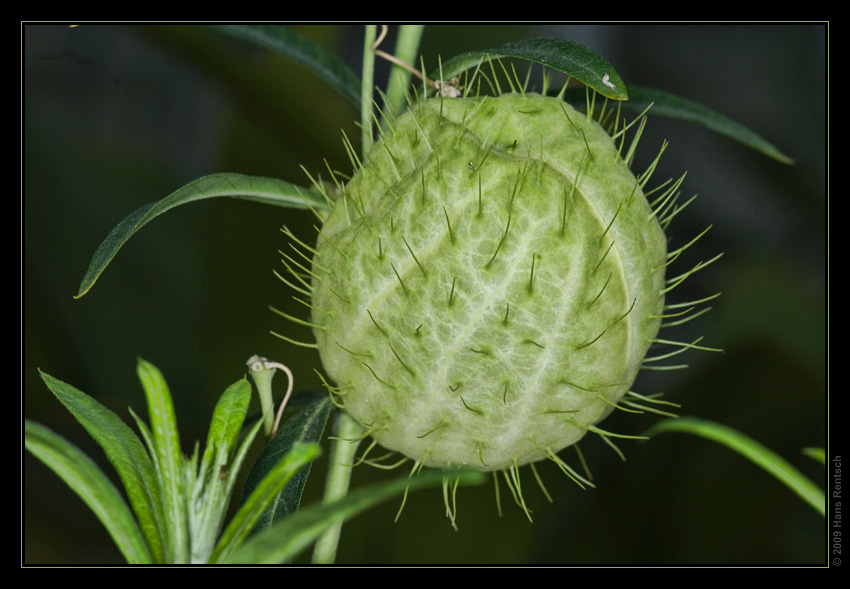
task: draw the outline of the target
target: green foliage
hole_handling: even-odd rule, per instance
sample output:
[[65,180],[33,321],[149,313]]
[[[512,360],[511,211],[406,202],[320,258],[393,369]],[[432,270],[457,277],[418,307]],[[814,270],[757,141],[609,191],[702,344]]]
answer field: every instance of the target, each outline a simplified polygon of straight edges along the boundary
[[[284,207],[326,210],[329,204],[311,190],[277,179],[251,177],[237,174],[216,174],[193,181],[158,202],[144,205],[121,221],[106,238],[97,250],[79,288],[77,298],[86,294],[121,247],[142,227],[159,215],[177,206],[200,200],[225,196]],[[629,100],[626,86],[607,61],[588,49],[576,43],[553,39],[530,39],[489,50],[464,54],[448,62],[440,71],[447,80],[483,63],[502,57],[517,57],[541,64],[574,77],[602,95],[617,100]],[[277,51],[300,62],[351,100],[356,96],[356,86],[349,70],[334,56],[319,46],[278,26],[260,25],[228,25],[219,28],[243,39]],[[659,105],[652,114],[696,122],[786,163],[793,161],[771,144],[749,129],[702,106],[659,90],[640,89],[633,103],[641,111],[650,105]],[[607,74],[606,83],[614,85],[615,90],[601,81]],[[370,114],[364,122],[370,122]]]
[[[50,466],[85,502],[107,529],[115,543],[128,563],[133,564],[146,564],[154,562],[154,557],[151,553],[151,549],[157,549],[161,554],[161,548],[156,529],[152,530],[155,534],[148,545],[140,530],[139,526],[121,494],[93,461],[72,444],[46,427],[25,419],[25,440],[26,448],[41,460]],[[131,490],[135,494],[140,490],[138,486],[132,485]]]
[[203,177],[184,186],[160,201],[144,205],[129,215],[116,226],[104,240],[95,253],[79,288],[77,298],[86,294],[122,246],[141,228],[158,216],[178,206],[205,199],[224,197],[228,197],[288,208],[322,210],[327,208],[327,203],[308,189],[299,187],[283,180],[247,176],[239,174],[222,173]]
[[[221,563],[230,564],[249,562],[260,564],[270,564],[288,561],[313,542],[331,526],[355,515],[379,503],[413,490],[429,486],[437,486],[444,481],[446,475],[438,471],[432,471],[410,479],[400,479],[360,488],[348,494],[344,498],[332,503],[327,503],[304,509],[277,525],[263,531],[244,544]],[[462,472],[451,475],[461,484],[480,484],[485,479],[481,473],[471,472]]]
[[[325,398],[313,403],[290,420],[267,447],[250,474],[241,505],[225,528],[224,519],[248,450],[262,423],[261,419],[251,426],[239,442],[252,389],[245,377],[227,388],[216,405],[200,465],[197,445],[191,457],[182,453],[172,399],[166,381],[155,366],[141,359],[137,369],[147,398],[151,427],[135,417],[148,449],[146,453],[141,441],[117,415],[79,390],[42,372],[44,382],[101,446],[123,482],[132,510],[99,467],[75,446],[42,425],[26,420],[25,447],[67,482],[101,520],[129,564],[280,563],[293,558],[326,528],[354,516],[390,497],[404,493],[409,488],[438,484],[443,475],[409,482],[403,480],[367,490],[337,503],[321,505],[302,510],[298,519],[286,518],[297,511],[306,476],[304,471],[320,452],[317,440],[321,437],[330,402]],[[254,528],[268,533],[247,539]],[[476,482],[475,478],[465,477],[464,482]]]
[[[677,432],[690,433],[722,444],[743,456],[767,472],[790,489],[818,512],[821,516],[825,516],[826,500],[824,492],[785,459],[749,437],[727,426],[700,419],[682,418],[665,420],[655,425],[645,435],[650,436],[666,432]],[[823,463],[823,449],[806,449]]]
[[[298,444],[321,439],[332,406],[330,398],[326,395],[322,395],[286,422],[285,426],[264,448],[248,475],[240,504],[243,504],[246,500],[261,483],[267,474]],[[265,511],[256,522],[253,528],[253,533],[265,529],[297,512],[310,470],[310,463],[299,471],[274,499]]]
[[[514,42],[492,49],[465,53],[456,57],[441,65],[438,79],[446,80],[461,75],[464,71],[480,66],[480,64],[505,57],[521,58],[564,73],[576,79],[603,96],[615,100],[628,100],[629,96],[625,84],[609,62],[595,52],[575,42],[559,39],[535,38]],[[438,77],[433,72],[432,77]]]
[[[446,481],[438,472],[353,491],[340,501],[298,510],[311,462],[318,456],[318,444],[331,408],[327,399],[316,401],[288,421],[263,452],[249,475],[245,493],[233,519],[224,523],[237,477],[263,421],[244,428],[251,387],[245,378],[229,387],[216,404],[203,455],[182,453],[171,392],[157,367],[140,360],[137,369],[147,399],[150,427],[134,414],[141,439],[115,414],[81,391],[42,372],[43,382],[101,446],[125,488],[126,500],[94,463],[69,442],[29,419],[25,423],[27,449],[57,473],[97,515],[129,563],[267,563],[288,561],[330,527],[408,489]],[[496,76],[495,59],[514,58],[540,64],[579,80],[626,110],[641,112],[651,104],[651,114],[695,122],[787,164],[791,159],[751,130],[707,108],[670,93],[626,85],[611,65],[596,53],[573,42],[550,39],[531,39],[466,53],[442,62],[439,78],[448,78],[487,64]],[[313,210],[321,220],[331,203],[316,190],[280,180],[236,174],[214,174],[189,183],[162,200],[142,206],[119,223],[97,249],[75,298],[85,295],[119,251],[137,231],[158,216],[188,202],[225,196],[288,208]],[[401,108],[404,95],[389,88],[386,94],[388,111],[373,115],[371,68],[365,67],[362,81],[330,51],[282,26],[229,25],[213,27],[234,37],[278,53],[307,67],[351,104],[360,108],[365,149],[375,120],[391,120],[390,111]],[[653,431],[689,431],[731,446],[776,475],[811,504],[818,505],[818,495],[788,468],[771,469],[781,461],[733,430],[720,426],[708,427],[689,420],[664,422]],[[422,27],[402,25],[396,55],[413,64]],[[589,96],[583,88],[564,92],[564,100],[582,106]],[[459,475],[460,482],[479,482],[473,475]],[[823,462],[823,450],[807,452]],[[364,63],[373,58],[366,47]],[[349,143],[349,157],[358,157]]]

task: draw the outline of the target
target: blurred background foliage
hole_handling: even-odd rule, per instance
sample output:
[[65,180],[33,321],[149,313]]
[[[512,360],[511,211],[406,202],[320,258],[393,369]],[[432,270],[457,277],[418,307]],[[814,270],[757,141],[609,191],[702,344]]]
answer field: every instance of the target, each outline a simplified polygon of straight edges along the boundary
[[[129,420],[128,405],[145,415],[144,398],[133,369],[139,356],[159,366],[172,386],[185,451],[205,435],[216,398],[241,375],[251,354],[261,354],[295,368],[297,389],[319,387],[317,355],[271,336],[270,329],[307,341],[311,335],[270,312],[269,305],[286,309],[291,293],[271,272],[282,268],[277,251],[288,247],[280,228],[285,224],[306,241],[315,239],[311,214],[222,199],[182,207],[154,221],[124,247],[90,293],[78,301],[72,298],[98,244],[125,215],[200,176],[225,171],[276,177],[307,185],[301,166],[322,173],[326,158],[335,169],[350,171],[339,130],[356,141],[358,112],[306,70],[278,56],[197,26],[28,24],[23,27],[23,412],[79,444],[113,475],[103,455],[38,378],[37,367],[89,393]],[[677,267],[680,271],[721,251],[725,256],[672,293],[673,302],[723,293],[709,314],[666,336],[723,348],[724,354],[694,352],[678,356],[691,366],[688,370],[642,373],[634,389],[646,395],[662,391],[686,413],[729,425],[769,446],[823,486],[825,468],[799,453],[802,447],[826,445],[826,97],[827,28],[822,25],[442,25],[426,27],[422,48],[427,70],[453,55],[536,35],[579,41],[608,59],[627,83],[667,90],[708,106],[754,129],[797,161],[793,166],[782,165],[716,134],[687,123],[651,117],[635,169],[649,163],[665,138],[671,142],[653,179],[659,181],[688,171],[682,196],[700,196],[673,224],[671,239],[676,248],[710,224],[713,228]],[[549,505],[526,468],[523,488],[536,520],[530,525],[501,484],[503,517],[497,516],[492,485],[460,490],[457,533],[445,519],[440,490],[411,495],[399,523],[393,523],[398,504],[387,504],[345,525],[339,563],[822,564],[826,558],[824,520],[787,489],[725,447],[679,434],[666,434],[646,443],[622,442],[625,464],[597,438],[581,444],[598,488],[582,492],[551,464],[538,468],[555,502]],[[28,564],[120,562],[120,556],[96,519],[55,475],[25,453],[23,464],[23,561]],[[356,25],[291,25],[343,57],[359,75],[363,30]],[[638,435],[657,419],[617,412],[604,423],[605,429]],[[389,473],[363,466],[355,471],[353,485],[408,473],[404,469]],[[317,499],[323,486],[324,463],[319,459],[304,500]],[[382,85],[389,68],[379,63],[377,82]]]

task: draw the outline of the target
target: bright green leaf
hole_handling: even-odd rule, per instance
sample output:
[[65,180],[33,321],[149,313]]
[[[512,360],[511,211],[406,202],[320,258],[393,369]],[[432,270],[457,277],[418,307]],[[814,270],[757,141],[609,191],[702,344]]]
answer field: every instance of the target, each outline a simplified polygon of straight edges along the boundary
[[[196,563],[206,563],[214,550],[231,497],[235,479],[238,475],[242,457],[235,449],[251,397],[251,387],[245,377],[230,386],[221,396],[214,411],[200,468],[192,463],[186,477],[191,483],[192,495],[188,517],[191,539],[191,562]],[[230,459],[235,453],[238,464],[231,464]],[[248,444],[254,439],[251,435]]]
[[697,418],[684,417],[661,421],[644,434],[650,436],[665,432],[681,432],[693,434],[720,443],[737,452],[762,468],[784,484],[821,514],[825,515],[826,498],[824,492],[789,463],[780,456],[757,442],[729,427]]
[[106,267],[131,236],[156,217],[169,210],[181,205],[200,200],[219,197],[230,197],[284,207],[299,209],[313,209],[319,211],[329,209],[329,204],[320,196],[308,189],[277,179],[229,173],[222,173],[202,177],[184,186],[158,202],[144,205],[126,217],[113,229],[96,250],[75,298],[80,298],[89,291]]
[[233,458],[229,464],[225,448],[219,448],[211,465],[203,465],[194,482],[192,504],[194,508],[188,511],[192,540],[192,563],[208,563],[218,543],[225,518],[243,462],[251,445],[262,425],[261,419],[249,429]]
[[442,484],[444,477],[457,478],[460,484],[476,484],[485,481],[484,472],[461,472],[448,474],[442,471],[430,470],[409,478],[403,478],[362,487],[351,492],[342,499],[329,503],[312,505],[249,539],[238,549],[226,558],[225,562],[232,564],[276,564],[288,561],[312,543],[329,527],[351,518],[384,501],[408,491]]
[[317,456],[320,452],[319,444],[296,444],[288,454],[271,469],[237,512],[223,533],[209,561],[213,563],[227,557],[236,548],[240,545],[254,527],[259,519],[278,495],[282,487],[291,479],[294,474]]
[[110,462],[117,472],[124,486],[131,504],[156,562],[163,562],[163,550],[160,534],[162,515],[159,486],[150,458],[138,437],[116,414],[85,393],[41,371],[42,378],[47,386],[103,449]]
[[146,394],[152,436],[156,454],[156,464],[160,482],[166,537],[166,559],[172,563],[187,563],[189,558],[189,539],[186,527],[186,505],[184,495],[184,477],[183,458],[172,398],[167,385],[160,371],[153,365],[139,358],[137,372]]
[[533,38],[510,43],[493,49],[464,53],[442,64],[441,69],[432,73],[432,78],[447,80],[457,76],[465,70],[476,67],[479,63],[504,57],[511,57],[525,59],[564,73],[580,81],[602,95],[615,100],[628,100],[629,97],[624,83],[611,64],[595,52],[577,43],[567,40],[547,38]]
[[825,457],[825,448],[810,448],[803,448],[801,451],[803,454],[819,462],[820,464],[825,465],[826,458]]
[[71,443],[40,424],[25,420],[25,447],[56,473],[82,498],[104,525],[129,564],[149,564],[153,562],[151,554],[133,515],[120,493],[94,462]]
[[251,386],[247,379],[243,378],[229,387],[221,396],[215,408],[211,422],[205,448],[204,459],[205,463],[213,457],[220,448],[224,448],[229,455],[233,455],[233,450],[244,422],[251,396]]

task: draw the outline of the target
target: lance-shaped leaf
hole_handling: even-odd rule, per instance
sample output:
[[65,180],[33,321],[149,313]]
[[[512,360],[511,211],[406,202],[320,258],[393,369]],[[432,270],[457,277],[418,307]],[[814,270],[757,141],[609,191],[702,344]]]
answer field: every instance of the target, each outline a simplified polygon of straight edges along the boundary
[[94,462],[74,445],[40,424],[25,420],[25,447],[43,462],[65,481],[83,500],[92,510],[104,525],[128,563],[133,564],[151,564],[153,560],[144,538],[132,513],[120,493]]
[[644,434],[650,436],[665,432],[680,432],[693,434],[722,444],[743,456],[776,478],[789,488],[823,516],[825,512],[826,499],[824,492],[798,470],[779,455],[747,436],[727,426],[696,418],[678,418],[661,421]]
[[455,57],[444,63],[437,72],[432,72],[431,78],[447,80],[457,76],[463,71],[475,67],[480,63],[504,57],[519,58],[534,62],[564,73],[580,81],[604,96],[616,100],[628,100],[629,97],[624,83],[611,64],[597,53],[586,47],[568,40],[548,38],[534,38],[506,44],[496,48],[465,53]]
[[223,533],[210,559],[211,564],[223,558],[227,558],[231,551],[237,548],[252,530],[258,520],[268,507],[275,499],[283,486],[291,479],[294,474],[317,456],[320,452],[320,447],[315,443],[305,444],[298,443],[294,446],[290,452],[271,469],[237,512]]
[[159,486],[152,462],[138,436],[121,420],[119,416],[85,393],[41,371],[41,378],[57,398],[74,416],[101,447],[122,481],[133,509],[149,546],[155,562],[163,562],[163,549],[161,539],[162,512]]
[[255,24],[239,24],[235,25],[215,25],[215,29],[277,52],[295,61],[312,71],[320,78],[341,94],[356,107],[360,108],[360,82],[357,77],[347,65],[321,45],[301,36],[289,28],[281,25]]
[[228,387],[219,399],[214,411],[209,430],[203,458],[202,465],[209,464],[220,448],[232,457],[240,431],[244,422],[251,396],[251,385],[245,377]]
[[212,467],[206,470],[202,469],[195,481],[195,488],[192,504],[193,508],[189,513],[190,525],[194,525],[192,536],[192,560],[196,563],[208,563],[217,545],[227,511],[234,489],[236,481],[248,450],[262,425],[262,421],[258,421],[248,431],[232,461],[228,461],[226,447],[219,447]]
[[88,292],[119,250],[138,230],[158,216],[178,206],[200,200],[219,197],[230,197],[284,207],[299,209],[311,209],[321,211],[329,208],[329,204],[320,196],[308,189],[277,179],[229,173],[222,173],[202,177],[182,187],[160,201],[144,205],[121,221],[108,235],[97,249],[92,259],[75,298],[79,298]]
[[485,480],[484,473],[469,471],[450,473],[434,470],[429,470],[409,478],[403,478],[358,488],[338,501],[312,505],[250,538],[223,561],[232,564],[275,564],[285,562],[296,556],[320,536],[329,527],[351,518],[384,501],[408,491],[442,484],[445,477],[456,481],[460,484],[478,484]]
[[153,365],[140,359],[137,366],[137,372],[146,394],[156,464],[162,499],[164,527],[166,531],[166,558],[168,562],[179,564],[189,562],[190,539],[186,525],[186,503],[184,493],[184,473],[183,458],[172,398],[167,385],[160,371]]
[[240,431],[244,422],[251,395],[251,387],[245,377],[227,388],[220,398],[214,411],[200,468],[197,472],[191,472],[190,477],[193,481],[192,496],[188,516],[192,539],[192,562],[207,562],[215,546],[231,497],[234,481],[241,465],[241,455],[232,463]]
[[640,87],[630,86],[630,100],[621,107],[626,109],[641,112],[652,104],[649,114],[692,122],[702,125],[711,130],[726,136],[783,163],[792,164],[794,161],[769,142],[750,129],[709,108],[697,103],[664,91]]
[[[263,451],[248,476],[243,493],[242,504],[251,495],[265,477],[296,444],[307,442],[319,443],[325,428],[331,405],[330,397],[326,395],[313,402],[287,421],[272,439]],[[257,521],[253,532],[270,527],[274,523],[289,516],[297,511],[310,470],[310,463],[295,475],[281,490],[268,508]]]

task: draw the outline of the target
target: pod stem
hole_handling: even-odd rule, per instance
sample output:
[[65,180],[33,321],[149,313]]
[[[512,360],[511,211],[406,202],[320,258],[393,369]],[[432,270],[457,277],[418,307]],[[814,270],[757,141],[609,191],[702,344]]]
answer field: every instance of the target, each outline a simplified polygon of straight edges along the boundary
[[[343,411],[339,411],[334,422],[334,435],[331,441],[330,461],[323,502],[328,503],[341,499],[347,495],[356,452],[364,433],[362,427]],[[342,526],[341,522],[329,528],[316,542],[313,555],[313,564],[334,564]]]
[[[384,125],[383,129],[386,129],[387,118],[399,115],[404,107],[406,100],[406,95],[409,90],[412,72],[403,66],[391,73],[387,86],[387,98],[385,108]],[[413,63],[417,57],[424,26],[416,24],[399,25],[394,57],[403,63]]]
[[373,132],[373,119],[372,115],[374,87],[374,64],[376,55],[398,66],[389,77],[385,96],[384,113],[381,131],[386,127],[387,120],[401,112],[405,102],[411,75],[415,75],[433,87],[439,88],[438,84],[428,79],[420,72],[408,64],[416,58],[425,25],[399,25],[394,55],[378,49],[388,32],[388,25],[381,25],[381,31],[379,35],[375,25],[366,25],[363,59],[363,74],[361,88],[361,114],[362,152],[364,156],[369,152],[374,141]]
[[372,130],[372,115],[374,84],[374,69],[375,55],[372,48],[377,36],[377,29],[375,25],[366,25],[365,30],[365,37],[363,55],[363,63],[361,87],[361,123],[362,155],[370,152],[373,141]]

